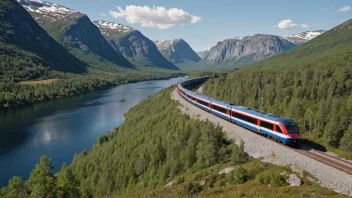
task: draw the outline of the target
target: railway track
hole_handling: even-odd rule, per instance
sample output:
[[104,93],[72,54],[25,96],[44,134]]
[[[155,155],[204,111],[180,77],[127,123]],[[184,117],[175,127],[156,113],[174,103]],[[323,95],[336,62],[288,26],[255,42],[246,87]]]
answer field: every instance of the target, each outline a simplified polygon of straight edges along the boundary
[[321,162],[334,168],[345,172],[351,175],[352,175],[352,163],[348,161],[341,159],[337,157],[326,154],[320,151],[318,151],[313,149],[309,150],[299,149],[293,149],[292,147],[292,149],[301,154],[316,160],[317,161]]

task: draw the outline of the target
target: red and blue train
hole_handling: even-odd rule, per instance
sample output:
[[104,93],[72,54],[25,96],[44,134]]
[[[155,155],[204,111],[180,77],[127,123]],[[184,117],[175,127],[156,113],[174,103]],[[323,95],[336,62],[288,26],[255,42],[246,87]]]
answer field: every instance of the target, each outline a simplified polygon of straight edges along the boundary
[[232,104],[222,101],[207,97],[200,94],[195,93],[185,88],[186,87],[191,86],[195,84],[199,84],[203,83],[208,80],[208,77],[204,77],[196,78],[183,81],[179,82],[177,86],[178,92],[181,96],[191,103],[197,106],[202,109],[222,118],[226,119],[234,123],[261,134],[286,145],[295,145],[299,143],[300,137],[299,130],[297,125],[294,120],[263,112],[253,109],[237,105]]

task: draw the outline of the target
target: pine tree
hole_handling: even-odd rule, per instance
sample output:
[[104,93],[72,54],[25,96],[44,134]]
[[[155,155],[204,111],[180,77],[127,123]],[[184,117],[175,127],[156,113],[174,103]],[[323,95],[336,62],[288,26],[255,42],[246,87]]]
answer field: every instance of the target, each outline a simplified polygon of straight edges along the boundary
[[63,181],[61,188],[63,193],[63,197],[68,198],[73,198],[80,197],[79,188],[79,183],[75,176],[70,168],[66,168],[64,172]]
[[24,189],[24,185],[21,177],[15,176],[11,179],[10,179],[8,184],[7,191],[7,196],[5,197],[12,198],[16,198],[20,197],[23,198],[28,197]]
[[33,198],[46,198],[55,197],[56,192],[55,177],[53,173],[53,169],[52,160],[48,157],[44,155],[40,158],[40,162],[36,165],[35,169],[31,172],[30,177],[28,181],[30,193],[30,197]]
[[244,144],[245,144],[243,140],[241,140],[239,146],[235,144],[234,146],[235,146],[233,151],[232,160],[235,164],[241,164],[247,161],[249,157],[247,153],[245,153],[244,148]]

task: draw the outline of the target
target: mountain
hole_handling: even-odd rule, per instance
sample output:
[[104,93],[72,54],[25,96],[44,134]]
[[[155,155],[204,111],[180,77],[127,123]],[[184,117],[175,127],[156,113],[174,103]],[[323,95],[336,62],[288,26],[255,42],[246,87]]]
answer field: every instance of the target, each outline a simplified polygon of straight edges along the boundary
[[[300,128],[300,132],[304,139],[308,139],[328,148],[335,147],[334,151],[347,158],[352,158],[352,125],[350,121],[352,114],[352,19],[348,21],[293,49],[277,55],[241,70],[229,73],[226,79],[217,79],[212,81],[203,87],[203,93],[233,103],[253,108],[262,109],[268,112],[291,118],[295,120]],[[262,96],[264,100],[264,105],[262,102]]]
[[351,65],[349,61],[352,61],[350,54],[352,53],[352,19],[330,30],[325,32],[319,36],[303,44],[296,48],[280,54],[257,64],[254,67],[258,66],[263,67],[276,67],[281,66],[285,67],[290,66],[296,67],[302,65],[318,65],[326,67],[347,64]]
[[196,52],[198,56],[202,59],[208,55],[209,54],[209,50],[205,50],[205,51]]
[[109,22],[100,20],[98,21],[94,21],[94,23],[100,30],[103,35],[108,41],[114,49],[118,51],[126,58],[137,65],[143,65],[149,67],[155,67],[175,70],[179,69],[175,65],[164,58],[155,45],[151,40],[146,37],[139,31],[125,25]]
[[197,62],[200,61],[200,58],[189,45],[189,44],[182,39],[176,39],[174,40],[155,41],[155,43],[158,49],[165,58],[175,64],[192,64]]
[[27,80],[53,76],[53,70],[64,72],[71,72],[80,73],[86,71],[86,65],[73,56],[62,46],[49,36],[47,32],[41,28],[24,8],[15,1],[9,0],[1,0],[0,3],[0,58],[1,62],[0,67],[0,79]]
[[290,41],[291,42],[297,44],[302,44],[320,35],[326,31],[323,30],[319,30],[315,31],[308,31],[296,34],[281,36],[283,38]]
[[93,66],[110,65],[132,68],[134,66],[117,51],[113,49],[100,32],[100,31],[90,20],[86,15],[65,7],[59,5],[38,0],[17,0],[50,35],[57,41],[69,50],[73,54],[80,59]]
[[225,41],[218,42],[216,46],[212,47],[207,56],[206,56],[197,64],[201,68],[224,67],[237,67],[243,65],[259,62],[272,56],[295,47],[297,45],[278,36],[261,34],[252,35],[243,37],[236,37],[224,40]]

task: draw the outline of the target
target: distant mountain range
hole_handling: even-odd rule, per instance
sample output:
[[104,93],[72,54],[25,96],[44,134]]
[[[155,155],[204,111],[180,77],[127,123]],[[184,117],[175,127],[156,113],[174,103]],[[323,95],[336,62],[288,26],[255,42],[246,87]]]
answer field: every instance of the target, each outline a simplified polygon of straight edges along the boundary
[[141,65],[149,67],[156,67],[174,70],[179,70],[176,66],[165,58],[163,56],[158,50],[154,43],[146,37],[139,31],[128,26],[111,22],[110,22],[100,20],[93,22],[100,30],[103,35],[108,41],[113,48],[118,51],[126,58],[131,62],[137,65]]
[[207,56],[205,56],[199,63],[198,61],[198,66],[202,68],[219,67],[231,67],[238,66],[255,63],[270,57],[274,55],[293,48],[297,45],[278,36],[261,34],[252,35],[243,37],[236,37],[225,40],[217,43],[217,45],[211,48]]
[[[28,21],[26,25],[22,23],[18,17],[6,18],[15,27],[26,26],[27,30],[19,32],[14,35],[2,36],[2,40],[14,45],[21,46],[25,49],[31,48],[33,55],[38,56],[39,61],[35,63],[41,67],[28,78],[36,78],[49,69],[68,72],[85,72],[87,67],[92,67],[103,69],[115,68],[119,69],[160,68],[174,70],[178,70],[178,67],[189,69],[205,69],[235,67],[256,63],[302,44],[323,33],[323,30],[304,32],[292,35],[280,36],[261,34],[226,39],[219,42],[209,50],[196,53],[187,42],[182,39],[159,41],[152,41],[137,30],[125,25],[100,20],[93,22],[83,13],[55,4],[39,0],[16,0],[31,14],[32,18],[23,10],[16,11],[26,16],[24,21]],[[3,30],[7,28],[3,22]],[[15,1],[11,3],[18,5]],[[39,38],[40,42],[35,42]]]
[[90,20],[86,15],[74,10],[58,5],[38,0],[17,0],[33,17],[54,39],[68,49],[73,54],[81,60],[92,66],[96,66],[99,67],[104,64],[124,67],[129,68],[135,67],[121,55],[118,51],[114,50],[102,35],[99,30]]
[[192,64],[196,63],[202,59],[197,55],[197,54],[189,45],[189,44],[182,39],[176,39],[174,40],[154,41],[158,49],[165,58],[175,64]]

